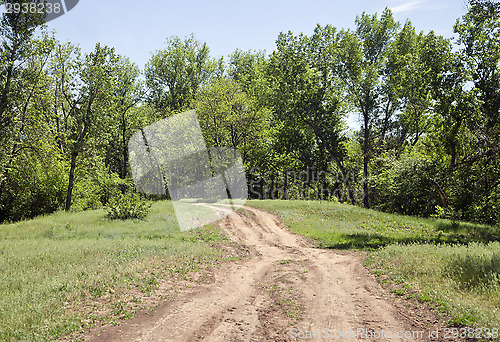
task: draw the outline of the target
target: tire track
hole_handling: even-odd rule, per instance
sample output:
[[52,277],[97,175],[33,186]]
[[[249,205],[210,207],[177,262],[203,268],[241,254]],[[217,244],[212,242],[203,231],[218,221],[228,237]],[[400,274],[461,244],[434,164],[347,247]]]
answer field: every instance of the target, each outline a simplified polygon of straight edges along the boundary
[[[162,306],[151,316],[126,322],[120,327],[109,328],[98,336],[92,336],[89,341],[297,341],[300,333],[329,331],[338,333],[352,332],[342,338],[322,339],[318,337],[306,340],[377,341],[385,340],[396,341],[427,341],[424,335],[422,339],[398,338],[394,335],[399,331],[411,331],[415,329],[408,320],[399,314],[393,304],[380,295],[384,291],[353,254],[316,249],[306,239],[281,227],[275,216],[261,210],[245,207],[243,211],[232,212],[228,207],[208,206],[214,210],[230,214],[220,221],[220,225],[227,231],[229,238],[256,251],[254,256],[249,260],[234,262],[217,271],[213,284],[197,286],[193,293],[179,298]],[[391,339],[383,339],[374,335],[382,330],[394,334]],[[364,334],[352,335],[362,329]]]

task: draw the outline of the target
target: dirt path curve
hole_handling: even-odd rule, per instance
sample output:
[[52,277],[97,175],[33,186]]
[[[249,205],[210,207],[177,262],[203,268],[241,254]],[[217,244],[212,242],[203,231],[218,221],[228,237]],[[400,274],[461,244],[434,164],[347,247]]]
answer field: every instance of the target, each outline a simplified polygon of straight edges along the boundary
[[[272,214],[252,208],[245,208],[245,211],[233,212],[221,221],[221,226],[226,229],[230,239],[249,246],[256,253],[251,259],[228,264],[215,273],[215,280],[212,284],[199,285],[191,293],[160,306],[154,314],[127,322],[117,327],[109,328],[98,336],[93,336],[90,341],[293,341],[318,341],[322,340],[343,341],[427,341],[427,331],[421,335],[382,294],[383,290],[362,266],[358,258],[352,254],[316,249],[303,238],[286,230]],[[228,210],[218,207],[213,210]]]

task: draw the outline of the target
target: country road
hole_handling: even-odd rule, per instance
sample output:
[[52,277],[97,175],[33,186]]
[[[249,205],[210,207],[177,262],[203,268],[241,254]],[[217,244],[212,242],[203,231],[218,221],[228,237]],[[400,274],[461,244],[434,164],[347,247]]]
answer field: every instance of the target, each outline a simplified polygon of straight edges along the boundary
[[[88,337],[88,341],[320,341],[429,341],[428,332],[421,334],[409,318],[404,316],[387,296],[382,288],[363,266],[355,254],[314,248],[312,244],[300,236],[292,233],[282,226],[274,215],[261,210],[245,207],[245,211],[233,212],[219,222],[231,240],[248,246],[252,252],[251,258],[226,264],[215,272],[212,283],[198,285],[189,293],[158,307],[154,313],[124,323]],[[214,210],[229,210],[215,206]]]

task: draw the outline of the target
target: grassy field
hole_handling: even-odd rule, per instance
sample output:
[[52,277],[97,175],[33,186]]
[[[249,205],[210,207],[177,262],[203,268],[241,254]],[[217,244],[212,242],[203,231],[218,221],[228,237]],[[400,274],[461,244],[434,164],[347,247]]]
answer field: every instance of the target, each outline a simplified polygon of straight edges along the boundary
[[450,318],[448,324],[459,326],[474,326],[480,328],[500,328],[500,241],[500,228],[434,219],[424,219],[383,213],[343,204],[328,202],[294,201],[249,201],[247,205],[268,210],[277,214],[290,230],[313,239],[320,248],[359,250],[368,252],[366,264],[378,277],[381,282],[390,282],[395,294],[427,303],[435,308],[437,313],[444,313]]
[[[212,227],[180,233],[170,202],[156,202],[146,220],[109,221],[104,210],[75,213],[61,213],[13,224],[0,225],[0,341],[46,341],[79,330],[87,328],[97,323],[112,323],[119,319],[132,317],[136,308],[142,308],[140,299],[156,290],[160,279],[181,277],[206,266],[211,265],[227,257],[217,246],[226,239],[220,231]],[[131,299],[131,293],[136,295]]]

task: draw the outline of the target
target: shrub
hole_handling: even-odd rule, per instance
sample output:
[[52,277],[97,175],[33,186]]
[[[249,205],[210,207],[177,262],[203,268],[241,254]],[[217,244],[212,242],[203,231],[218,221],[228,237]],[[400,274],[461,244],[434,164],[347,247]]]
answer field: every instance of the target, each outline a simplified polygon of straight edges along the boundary
[[[63,162],[59,160],[57,153],[48,149],[46,150],[41,147],[39,153],[33,153],[30,149],[23,150],[21,154],[9,163],[7,168],[0,166],[0,222],[9,221],[16,221],[33,217],[44,214],[51,213],[61,208],[64,204],[67,187],[66,166]],[[4,161],[0,159],[0,164]]]
[[111,199],[108,204],[106,208],[108,213],[107,215],[109,219],[144,219],[150,211],[152,205],[148,201],[141,199],[138,195],[134,194],[127,194],[125,195],[120,195]]
[[378,209],[389,212],[396,212],[401,214],[422,216],[427,217],[435,213],[435,207],[440,204],[439,196],[430,181],[431,178],[435,178],[437,172],[433,163],[422,158],[411,156],[407,156],[398,160],[386,162],[384,166],[375,177],[372,177],[371,182],[374,197],[373,206]]
[[77,174],[73,192],[72,205],[71,210],[76,212],[81,211],[98,209],[109,203],[111,198],[118,196],[121,192],[120,190],[130,188],[129,180],[122,180],[116,173],[111,171],[105,164],[100,156],[90,157],[81,167],[77,168]]

